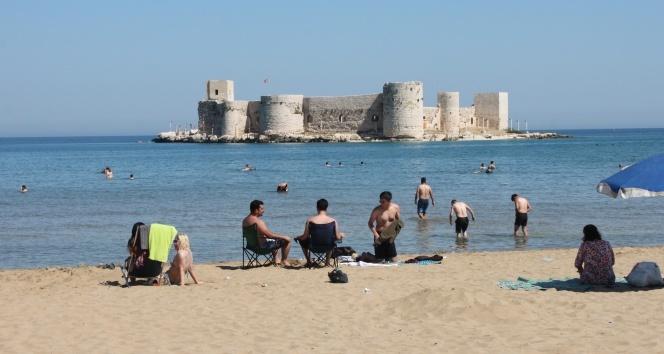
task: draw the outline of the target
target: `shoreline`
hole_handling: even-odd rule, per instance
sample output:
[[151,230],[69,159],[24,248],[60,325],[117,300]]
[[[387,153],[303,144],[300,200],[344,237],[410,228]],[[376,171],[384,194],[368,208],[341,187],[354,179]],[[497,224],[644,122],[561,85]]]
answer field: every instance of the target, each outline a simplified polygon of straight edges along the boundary
[[552,132],[507,132],[498,134],[486,133],[465,133],[456,138],[449,138],[439,132],[425,132],[423,139],[406,138],[389,138],[373,135],[362,135],[351,133],[323,134],[319,135],[300,134],[286,135],[265,135],[253,133],[243,134],[239,136],[220,136],[203,134],[196,129],[188,131],[162,132],[151,140],[156,143],[273,143],[346,143],[379,142],[393,142],[397,141],[410,142],[469,141],[516,140],[567,139],[573,136]]
[[[397,256],[400,266],[406,260],[421,255],[432,255],[436,254],[443,255],[464,255],[487,254],[501,254],[508,253],[560,251],[577,251],[579,247],[552,247],[550,248],[514,249],[480,250],[472,251],[444,251],[419,254],[404,253]],[[53,270],[68,270],[92,268],[105,269],[112,269],[119,270],[124,260],[117,263],[113,262],[93,264],[83,263],[76,265],[54,265],[42,266],[31,268],[0,268],[0,272],[13,271]],[[229,259],[226,260],[199,262],[194,261],[196,266],[217,266],[221,265],[228,266],[242,266],[242,259]],[[648,250],[661,248],[664,252],[664,244],[659,245],[633,246],[627,246],[613,247],[614,251],[622,250],[639,249]],[[289,257],[289,261],[298,267],[305,262],[304,256],[298,254],[298,257]],[[114,268],[110,268],[109,265],[114,265]],[[325,269],[333,269],[331,266]],[[275,265],[274,268],[280,268]],[[269,266],[264,268],[270,268]]]
[[[553,352],[650,352],[659,345],[659,336],[664,326],[659,310],[664,289],[600,289],[581,292],[550,289],[543,291],[508,290],[498,287],[498,281],[520,278],[539,279],[575,277],[575,249],[548,249],[455,253],[449,253],[442,264],[426,265],[407,264],[394,267],[341,267],[350,279],[348,284],[330,284],[326,273],[332,268],[310,269],[288,269],[270,266],[241,271],[232,264],[201,264],[195,269],[202,284],[183,286],[137,286],[122,288],[121,271],[88,267],[61,269],[0,270],[0,296],[5,306],[0,319],[0,351],[5,352],[144,352],[148,347],[150,352],[274,352],[357,353],[369,351],[392,352],[493,352],[508,353]],[[636,262],[650,260],[663,263],[664,247],[615,247],[616,261],[614,268],[617,277],[625,276]],[[127,338],[141,337],[140,342],[128,347]]]

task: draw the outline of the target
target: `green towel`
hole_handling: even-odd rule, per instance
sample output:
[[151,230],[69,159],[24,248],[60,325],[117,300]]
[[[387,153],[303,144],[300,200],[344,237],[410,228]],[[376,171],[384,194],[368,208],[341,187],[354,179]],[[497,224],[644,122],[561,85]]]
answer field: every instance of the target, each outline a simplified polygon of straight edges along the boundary
[[177,233],[176,228],[170,225],[156,224],[150,224],[149,239],[149,259],[165,263],[168,262],[169,251],[172,243]]

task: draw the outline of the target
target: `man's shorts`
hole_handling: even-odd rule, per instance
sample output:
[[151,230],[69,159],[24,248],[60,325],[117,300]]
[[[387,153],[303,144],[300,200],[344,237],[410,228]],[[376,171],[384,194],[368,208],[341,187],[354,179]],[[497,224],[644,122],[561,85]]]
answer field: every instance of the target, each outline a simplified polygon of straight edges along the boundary
[[266,239],[264,244],[260,247],[263,249],[268,249],[272,250],[277,249],[282,247],[283,243],[283,241],[279,239],[278,240],[272,239]]
[[528,218],[528,214],[526,213],[521,213],[517,212],[515,216],[515,220],[514,225],[517,226],[523,227],[527,226]]
[[456,226],[456,233],[458,233],[465,232],[467,229],[469,225],[469,221],[468,217],[458,217],[455,222]]
[[417,213],[420,214],[426,214],[427,209],[429,205],[429,200],[427,199],[419,199],[417,205]]

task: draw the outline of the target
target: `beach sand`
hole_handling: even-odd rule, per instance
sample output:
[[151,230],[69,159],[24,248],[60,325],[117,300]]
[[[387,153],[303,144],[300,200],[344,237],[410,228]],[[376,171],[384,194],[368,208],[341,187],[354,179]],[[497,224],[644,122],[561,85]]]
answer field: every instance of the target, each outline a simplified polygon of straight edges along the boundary
[[[203,352],[226,353],[278,352],[293,353],[312,352],[339,353],[412,352],[515,353],[540,352],[573,353],[622,352],[639,353],[664,351],[661,334],[664,329],[664,290],[571,292],[567,291],[515,291],[498,288],[496,281],[520,276],[538,278],[576,276],[573,265],[576,249],[448,254],[442,265],[403,265],[387,268],[368,268],[342,267],[351,281],[347,284],[330,284],[327,278],[328,269],[286,269],[270,267],[240,271],[237,262],[199,265],[197,269],[202,285],[121,288],[121,271],[87,267],[0,271],[2,310],[0,314],[0,353],[75,353]],[[664,264],[664,247],[616,249],[616,276],[625,276],[637,261],[650,260]]]

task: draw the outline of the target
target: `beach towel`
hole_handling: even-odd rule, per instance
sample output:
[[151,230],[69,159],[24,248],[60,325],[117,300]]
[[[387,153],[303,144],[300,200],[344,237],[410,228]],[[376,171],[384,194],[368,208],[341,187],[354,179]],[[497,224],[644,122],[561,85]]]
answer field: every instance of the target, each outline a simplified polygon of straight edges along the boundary
[[386,241],[390,243],[393,243],[395,239],[398,235],[405,224],[401,219],[398,219],[381,231],[380,235],[379,240],[382,243]]
[[177,233],[176,228],[170,225],[156,224],[151,224],[149,231],[149,259],[165,263],[168,262],[168,256],[171,245]]
[[[598,285],[593,285],[581,283],[580,279],[567,277],[561,278],[537,279],[530,279],[522,277],[518,277],[516,281],[506,280],[502,280],[498,281],[498,286],[505,289],[516,290],[524,290],[528,291],[554,289],[561,291],[572,291],[583,292],[596,289],[598,290],[610,288],[608,286]],[[629,288],[629,285],[624,278],[616,278],[616,283],[609,289],[624,289]]]
[[138,234],[140,241],[140,249],[143,250],[148,250],[149,248],[149,242],[148,244],[149,236],[149,225],[143,225],[139,226]]
[[398,263],[369,263],[361,261],[356,262],[342,263],[340,264],[345,264],[350,266],[369,267],[394,267],[398,266]]

